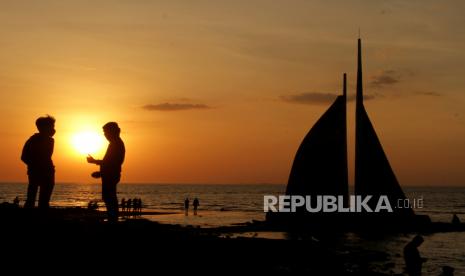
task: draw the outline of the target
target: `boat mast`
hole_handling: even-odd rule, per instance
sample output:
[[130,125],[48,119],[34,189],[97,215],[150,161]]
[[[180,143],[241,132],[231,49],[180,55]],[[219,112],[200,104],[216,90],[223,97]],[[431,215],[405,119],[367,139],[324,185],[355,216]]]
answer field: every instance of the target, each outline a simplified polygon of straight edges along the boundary
[[364,109],[363,104],[363,94],[362,71],[361,48],[361,40],[359,35],[358,41],[357,72],[356,96],[355,127],[355,173],[354,177],[355,185],[355,194],[358,194],[362,192],[361,185],[361,170],[362,166],[361,157],[361,150],[363,142],[362,140],[362,136],[363,131],[362,126],[362,114]]
[[363,92],[362,73],[362,66],[361,47],[361,40],[359,37],[358,42],[358,58],[357,77],[357,85],[356,100],[357,106],[363,104]]
[[343,75],[343,95],[346,99],[347,95],[347,77],[345,72]]

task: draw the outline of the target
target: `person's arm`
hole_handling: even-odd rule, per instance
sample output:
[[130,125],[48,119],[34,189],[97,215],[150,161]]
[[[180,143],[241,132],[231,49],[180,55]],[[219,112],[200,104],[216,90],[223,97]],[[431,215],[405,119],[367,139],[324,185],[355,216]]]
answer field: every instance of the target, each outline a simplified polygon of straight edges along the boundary
[[99,160],[95,159],[89,154],[87,157],[87,162],[92,164],[101,165],[102,165],[103,161],[104,160]]
[[23,148],[21,156],[21,160],[26,164],[29,165],[31,161],[31,144],[30,140],[27,140]]
[[50,151],[50,158],[53,154],[54,150],[54,139],[53,138],[51,139],[50,148],[51,146]]

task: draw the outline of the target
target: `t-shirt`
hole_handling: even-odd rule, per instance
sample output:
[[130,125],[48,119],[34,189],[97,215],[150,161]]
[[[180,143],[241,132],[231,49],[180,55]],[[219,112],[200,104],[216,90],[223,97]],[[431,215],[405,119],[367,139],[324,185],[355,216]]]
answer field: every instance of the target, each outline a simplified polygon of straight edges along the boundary
[[125,158],[125,146],[123,142],[119,137],[113,141],[111,141],[108,147],[105,155],[102,161],[101,165],[101,169],[102,177],[118,177],[121,172],[121,168]]
[[35,174],[47,174],[54,173],[54,165],[52,160],[52,156],[54,148],[54,139],[46,135],[40,133],[36,133],[29,138],[26,142],[23,148],[22,152],[21,159],[28,167],[28,175]]

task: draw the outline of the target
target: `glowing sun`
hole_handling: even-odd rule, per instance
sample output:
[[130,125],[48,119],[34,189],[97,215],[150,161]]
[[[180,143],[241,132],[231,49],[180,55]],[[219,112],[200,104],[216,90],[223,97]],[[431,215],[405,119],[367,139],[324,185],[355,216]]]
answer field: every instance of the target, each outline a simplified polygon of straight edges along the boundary
[[79,132],[73,135],[72,134],[71,142],[75,150],[82,154],[94,154],[102,150],[105,142],[104,138],[99,134],[95,132],[89,131]]

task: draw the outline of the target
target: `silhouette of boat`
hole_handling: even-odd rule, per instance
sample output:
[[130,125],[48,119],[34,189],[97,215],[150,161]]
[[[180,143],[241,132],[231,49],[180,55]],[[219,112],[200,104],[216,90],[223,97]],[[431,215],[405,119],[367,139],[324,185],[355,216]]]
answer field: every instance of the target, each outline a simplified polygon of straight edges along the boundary
[[[371,196],[368,206],[374,210],[381,197],[387,198],[392,208],[392,212],[363,212],[343,213],[339,212],[329,213],[308,213],[303,206],[292,213],[267,212],[267,221],[275,223],[295,226],[310,225],[314,227],[326,229],[336,226],[340,229],[363,229],[375,227],[408,229],[426,225],[431,223],[428,216],[416,215],[410,205],[390,165],[379,139],[364,107],[363,98],[362,60],[361,38],[358,42],[356,105],[355,175],[355,184],[354,195],[363,197]],[[285,195],[294,196],[308,196],[312,198],[323,195],[331,195],[341,198],[345,207],[350,206],[348,180],[347,142],[346,104],[347,100],[347,87],[346,74],[343,76],[343,92],[313,126],[303,140],[297,151],[291,170]]]

